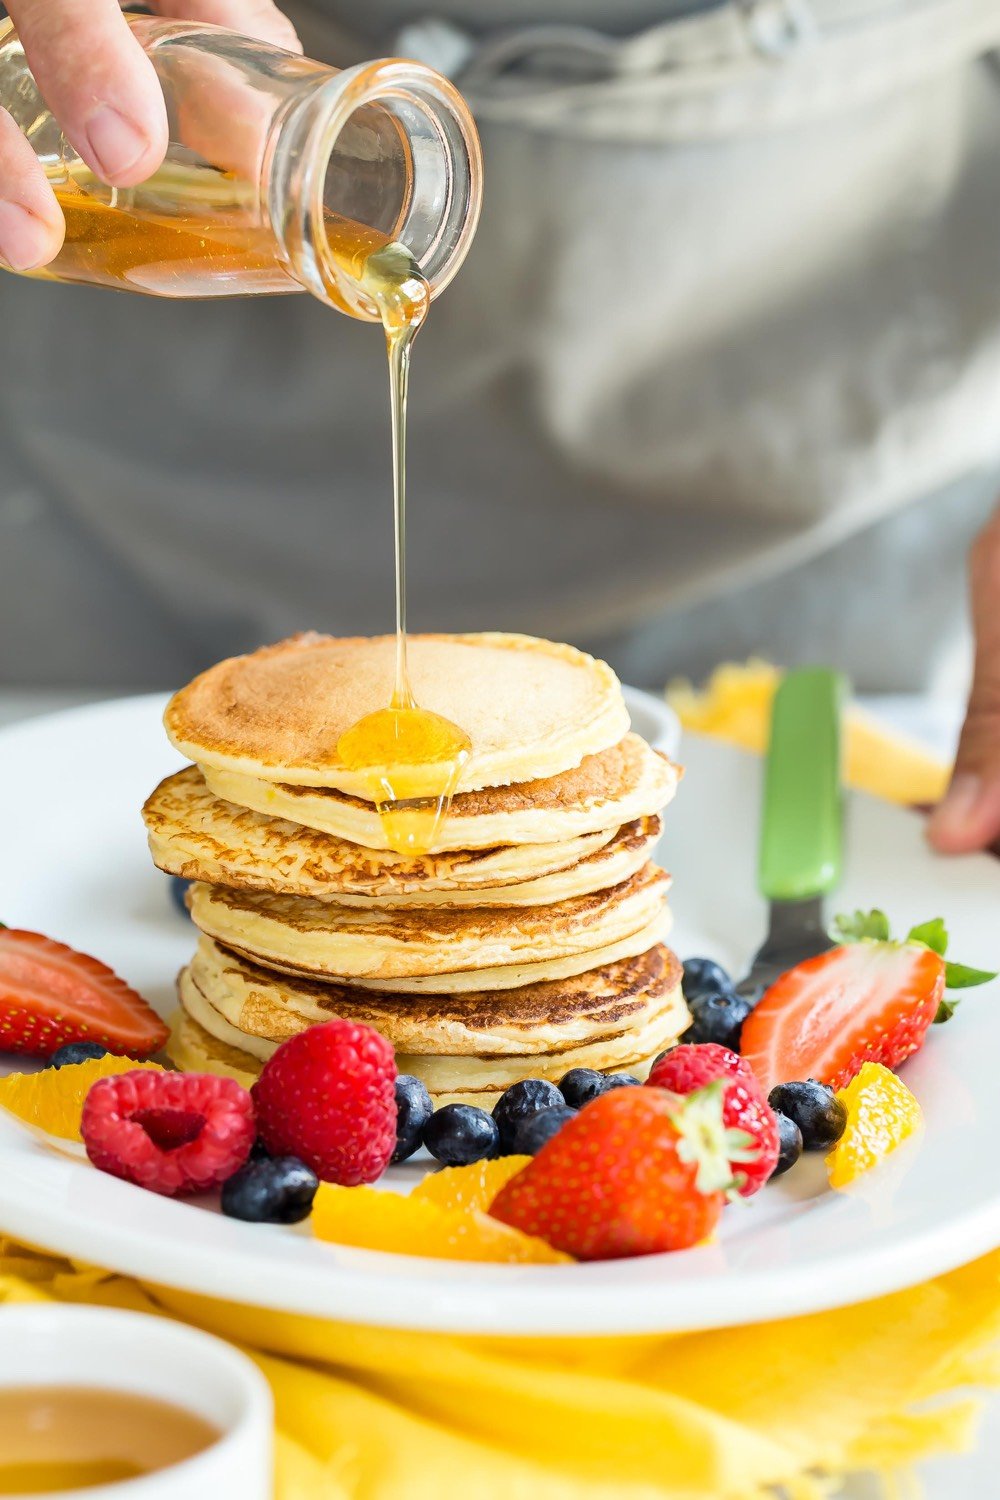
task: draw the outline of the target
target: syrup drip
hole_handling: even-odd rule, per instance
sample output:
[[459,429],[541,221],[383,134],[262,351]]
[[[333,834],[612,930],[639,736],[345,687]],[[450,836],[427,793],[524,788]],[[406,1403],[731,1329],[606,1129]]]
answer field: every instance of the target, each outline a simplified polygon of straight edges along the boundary
[[406,415],[412,342],[425,318],[430,301],[427,283],[406,247],[395,241],[366,256],[358,282],[378,309],[385,331],[389,365],[392,432],[395,544],[396,638],[394,686],[389,706],[365,716],[341,736],[336,750],[344,766],[367,775],[369,793],[377,808],[389,848],[401,854],[418,855],[432,848],[449,810],[461,771],[471,752],[471,740],[455,723],[418,705],[410,685],[407,645],[406,579]]

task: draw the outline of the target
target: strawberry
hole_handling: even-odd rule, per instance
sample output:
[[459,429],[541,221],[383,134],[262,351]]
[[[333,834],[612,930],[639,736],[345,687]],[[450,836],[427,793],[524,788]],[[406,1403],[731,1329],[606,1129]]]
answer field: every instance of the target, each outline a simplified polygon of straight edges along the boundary
[[650,1072],[647,1085],[666,1089],[677,1095],[686,1096],[712,1082],[721,1081],[723,1088],[723,1123],[728,1130],[747,1133],[756,1149],[756,1158],[749,1162],[744,1154],[732,1163],[734,1179],[742,1196],[749,1197],[759,1191],[773,1174],[780,1152],[780,1134],[776,1115],[760,1092],[755,1076],[745,1060],[725,1047],[713,1043],[677,1045],[660,1056]]
[[582,1260],[621,1258],[687,1248],[704,1240],[716,1228],[732,1179],[730,1162],[750,1153],[750,1138],[724,1128],[722,1086],[717,1082],[682,1099],[659,1089],[631,1088],[600,1095],[582,1109],[499,1193],[488,1212],[499,1220]]
[[392,1046],[380,1034],[366,1026],[336,1019],[311,1026],[281,1043],[252,1087],[260,1137],[270,1156],[294,1156],[307,1165],[320,1180],[350,1187],[377,1180],[389,1163],[397,1143],[396,1068]]
[[838,920],[838,933],[849,941],[793,968],[773,984],[743,1025],[742,1051],[765,1095],[777,1084],[813,1078],[835,1089],[843,1088],[868,1060],[894,1068],[921,1047],[932,1022],[950,1019],[955,1002],[945,998],[945,988],[966,988],[995,978],[994,974],[945,961],[947,933],[940,919],[912,929],[904,943],[891,941],[887,917],[878,911]]
[[165,1044],[170,1031],[149,1005],[105,964],[34,932],[0,927],[0,1050],[47,1058],[65,1044],[86,1041],[98,1043],[112,1053],[145,1058]]

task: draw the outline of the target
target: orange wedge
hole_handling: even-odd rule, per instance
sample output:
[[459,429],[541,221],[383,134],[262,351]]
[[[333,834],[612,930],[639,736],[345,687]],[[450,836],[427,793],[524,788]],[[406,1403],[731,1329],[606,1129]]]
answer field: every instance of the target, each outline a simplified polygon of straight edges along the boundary
[[862,1173],[879,1163],[919,1129],[922,1123],[922,1113],[918,1102],[903,1082],[892,1072],[881,1064],[866,1062],[853,1080],[835,1096],[846,1106],[848,1119],[843,1136],[826,1158],[831,1186],[841,1188],[852,1182]]
[[434,1202],[367,1187],[347,1188],[322,1184],[314,1202],[312,1224],[316,1237],[341,1245],[426,1258],[482,1262],[555,1264],[567,1262],[569,1258],[540,1241],[502,1225],[478,1212],[444,1208]]
[[466,1166],[447,1168],[430,1174],[414,1188],[410,1198],[415,1200],[431,1202],[446,1210],[487,1212],[497,1195],[510,1179],[530,1163],[532,1157],[511,1155]]
[[58,1138],[81,1142],[80,1123],[84,1101],[92,1085],[100,1079],[139,1069],[161,1069],[158,1064],[110,1055],[102,1058],[28,1074],[14,1073],[0,1080],[0,1105],[25,1122]]

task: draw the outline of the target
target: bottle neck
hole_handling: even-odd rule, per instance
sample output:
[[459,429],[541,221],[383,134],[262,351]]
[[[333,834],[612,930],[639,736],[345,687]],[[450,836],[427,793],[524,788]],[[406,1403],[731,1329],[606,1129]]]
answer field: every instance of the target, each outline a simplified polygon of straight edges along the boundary
[[275,124],[264,163],[262,191],[265,210],[294,276],[318,298],[357,317],[377,321],[379,312],[358,281],[364,262],[371,253],[397,241],[407,246],[435,296],[452,278],[466,255],[478,222],[482,187],[482,164],[478,138],[468,107],[450,83],[432,70],[415,62],[388,60],[365,64],[331,76],[295,101]]

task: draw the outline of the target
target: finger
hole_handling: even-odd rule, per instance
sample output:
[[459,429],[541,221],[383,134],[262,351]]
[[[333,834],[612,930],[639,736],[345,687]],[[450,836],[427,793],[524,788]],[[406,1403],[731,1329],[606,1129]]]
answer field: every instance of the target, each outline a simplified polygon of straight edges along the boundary
[[8,10],[17,27],[29,63],[43,96],[76,150],[103,181],[120,186],[131,186],[148,178],[161,163],[167,144],[166,110],[154,68],[131,33],[116,0],[8,0]]
[[942,853],[961,853],[986,848],[1000,838],[1000,508],[974,544],[970,567],[973,624],[976,646],[973,684],[950,789],[932,816],[927,832],[931,842]]
[[63,218],[49,185],[30,145],[7,112],[0,108],[0,257],[12,270],[23,271],[37,268],[53,259],[61,247],[65,230]]
[[179,19],[208,22],[269,42],[286,49],[301,53],[302,49],[292,22],[269,0],[150,0],[151,9],[162,15]]

